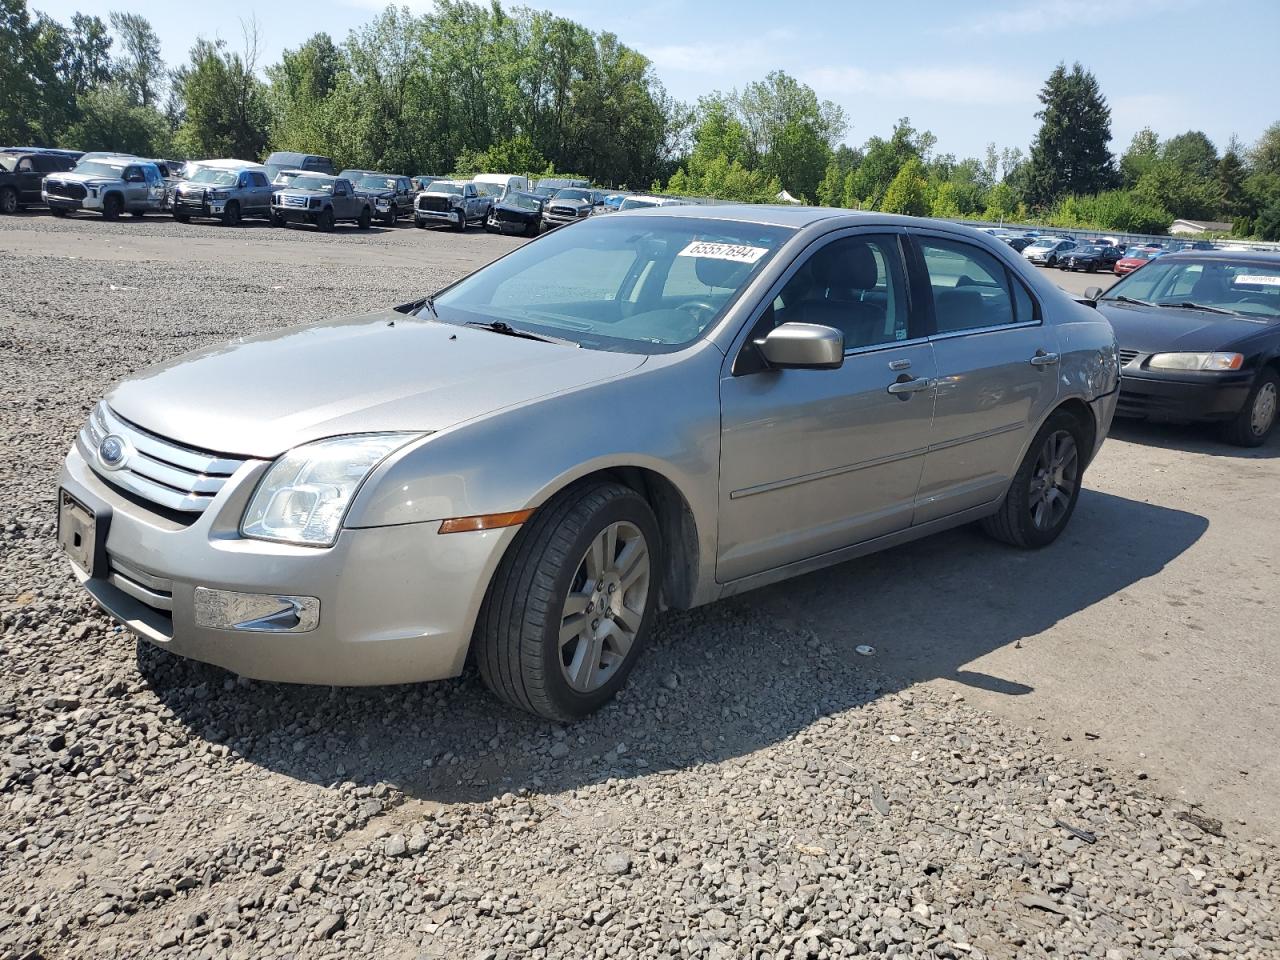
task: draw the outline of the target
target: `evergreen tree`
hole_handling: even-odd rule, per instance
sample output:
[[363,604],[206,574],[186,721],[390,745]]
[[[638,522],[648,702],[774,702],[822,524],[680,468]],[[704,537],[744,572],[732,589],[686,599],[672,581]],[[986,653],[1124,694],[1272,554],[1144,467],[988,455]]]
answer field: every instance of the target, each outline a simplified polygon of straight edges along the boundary
[[1043,121],[1032,148],[1027,177],[1028,202],[1043,207],[1068,194],[1092,194],[1113,185],[1116,177],[1108,145],[1110,140],[1110,110],[1095,77],[1077,62],[1069,72],[1061,62],[1047,80],[1039,95],[1044,108],[1035,115]]

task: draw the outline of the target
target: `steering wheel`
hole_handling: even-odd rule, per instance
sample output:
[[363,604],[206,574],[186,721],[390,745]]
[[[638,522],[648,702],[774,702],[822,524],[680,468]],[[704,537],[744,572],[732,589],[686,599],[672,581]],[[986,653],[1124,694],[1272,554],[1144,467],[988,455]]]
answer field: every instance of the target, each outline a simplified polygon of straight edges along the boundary
[[1268,298],[1260,294],[1245,295],[1233,302],[1240,303],[1252,303],[1264,306],[1269,307],[1274,305],[1274,298]]
[[675,309],[689,312],[695,321],[700,321],[703,319],[699,314],[700,311],[704,311],[708,314],[714,314],[718,308],[705,301],[695,300],[689,300],[677,306]]

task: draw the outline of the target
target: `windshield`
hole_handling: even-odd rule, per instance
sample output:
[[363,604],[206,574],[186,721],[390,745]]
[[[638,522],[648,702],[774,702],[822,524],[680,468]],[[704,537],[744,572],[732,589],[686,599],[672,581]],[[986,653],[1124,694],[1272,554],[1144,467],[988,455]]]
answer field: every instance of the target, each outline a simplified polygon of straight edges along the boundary
[[711,326],[793,232],[787,228],[738,222],[666,217],[647,218],[590,218],[570,230],[553,232],[495,262],[440,294],[433,303],[442,320],[455,323],[503,321],[519,330],[568,339],[588,348],[633,353],[666,353],[692,342]]
[[301,190],[310,190],[328,193],[332,193],[335,180],[324,177],[309,175],[298,175],[289,185],[294,188]]
[[282,185],[291,184],[294,180],[303,175],[300,171],[282,171],[275,176],[272,182],[273,184]]
[[225,186],[231,186],[236,184],[238,180],[238,174],[234,171],[209,168],[201,168],[191,177],[189,182]]
[[557,191],[554,195],[553,199],[568,200],[591,200],[591,191],[586,189],[576,188],[565,188]]
[[97,161],[79,163],[72,172],[80,174],[117,179],[122,175],[125,164],[115,165]]
[[1039,239],[1031,243],[1027,249],[1047,249],[1055,246],[1060,241],[1054,240],[1047,240]]
[[390,177],[371,175],[367,175],[359,178],[356,184],[359,189],[381,191],[390,190],[394,190],[396,186],[396,178]]
[[1071,253],[1086,256],[1096,256],[1102,253],[1102,247],[1089,245],[1087,246],[1080,246],[1073,249]]
[[1139,248],[1131,248],[1125,252],[1125,257],[1129,259],[1138,259],[1145,260],[1150,259],[1154,256],[1155,251]]
[[1236,262],[1221,260],[1197,260],[1160,257],[1134,272],[1109,289],[1102,299],[1112,301],[1125,297],[1164,306],[1179,306],[1190,304],[1224,310],[1243,316],[1271,319],[1280,318],[1280,263]]
[[623,200],[620,205],[620,210],[655,207],[659,205],[654,201],[646,200],[630,197]]
[[453,195],[462,195],[463,191],[461,186],[456,184],[438,181],[431,184],[428,188],[429,192]]
[[514,192],[509,192],[501,202],[504,207],[513,208],[531,212],[541,210],[541,198],[533,194]]

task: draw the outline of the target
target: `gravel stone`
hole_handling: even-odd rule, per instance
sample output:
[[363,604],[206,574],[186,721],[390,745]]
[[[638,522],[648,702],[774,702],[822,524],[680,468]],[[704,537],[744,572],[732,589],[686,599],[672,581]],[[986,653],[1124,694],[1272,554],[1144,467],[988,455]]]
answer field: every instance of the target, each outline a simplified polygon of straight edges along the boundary
[[[1243,839],[1212,810],[1154,795],[1150,780],[1062,754],[1060,742],[983,713],[935,684],[908,685],[856,652],[856,626],[819,635],[744,598],[659,618],[643,659],[616,703],[567,728],[502,708],[471,674],[450,682],[369,689],[337,689],[256,682],[137,641],[93,607],[56,550],[54,476],[89,408],[118,376],[205,345],[418,298],[520,243],[478,231],[228,228],[151,218],[113,223],[32,213],[0,220],[0,231],[23,248],[0,258],[0,362],[5,372],[0,547],[0,958],[181,956],[214,960],[388,960],[419,956],[503,960],[633,960],[637,958],[936,957],[972,960],[1273,958],[1280,955],[1280,857],[1270,841]],[[1091,845],[1057,824],[1059,820],[1098,838]]]

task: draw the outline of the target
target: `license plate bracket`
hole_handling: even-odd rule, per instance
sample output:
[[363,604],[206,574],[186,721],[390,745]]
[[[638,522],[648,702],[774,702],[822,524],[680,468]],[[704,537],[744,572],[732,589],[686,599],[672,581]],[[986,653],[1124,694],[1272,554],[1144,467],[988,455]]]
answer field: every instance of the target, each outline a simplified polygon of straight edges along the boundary
[[105,548],[107,527],[110,517],[110,510],[93,510],[65,489],[60,487],[58,503],[58,524],[57,537],[60,548],[82,571],[91,577],[105,577],[106,567]]

